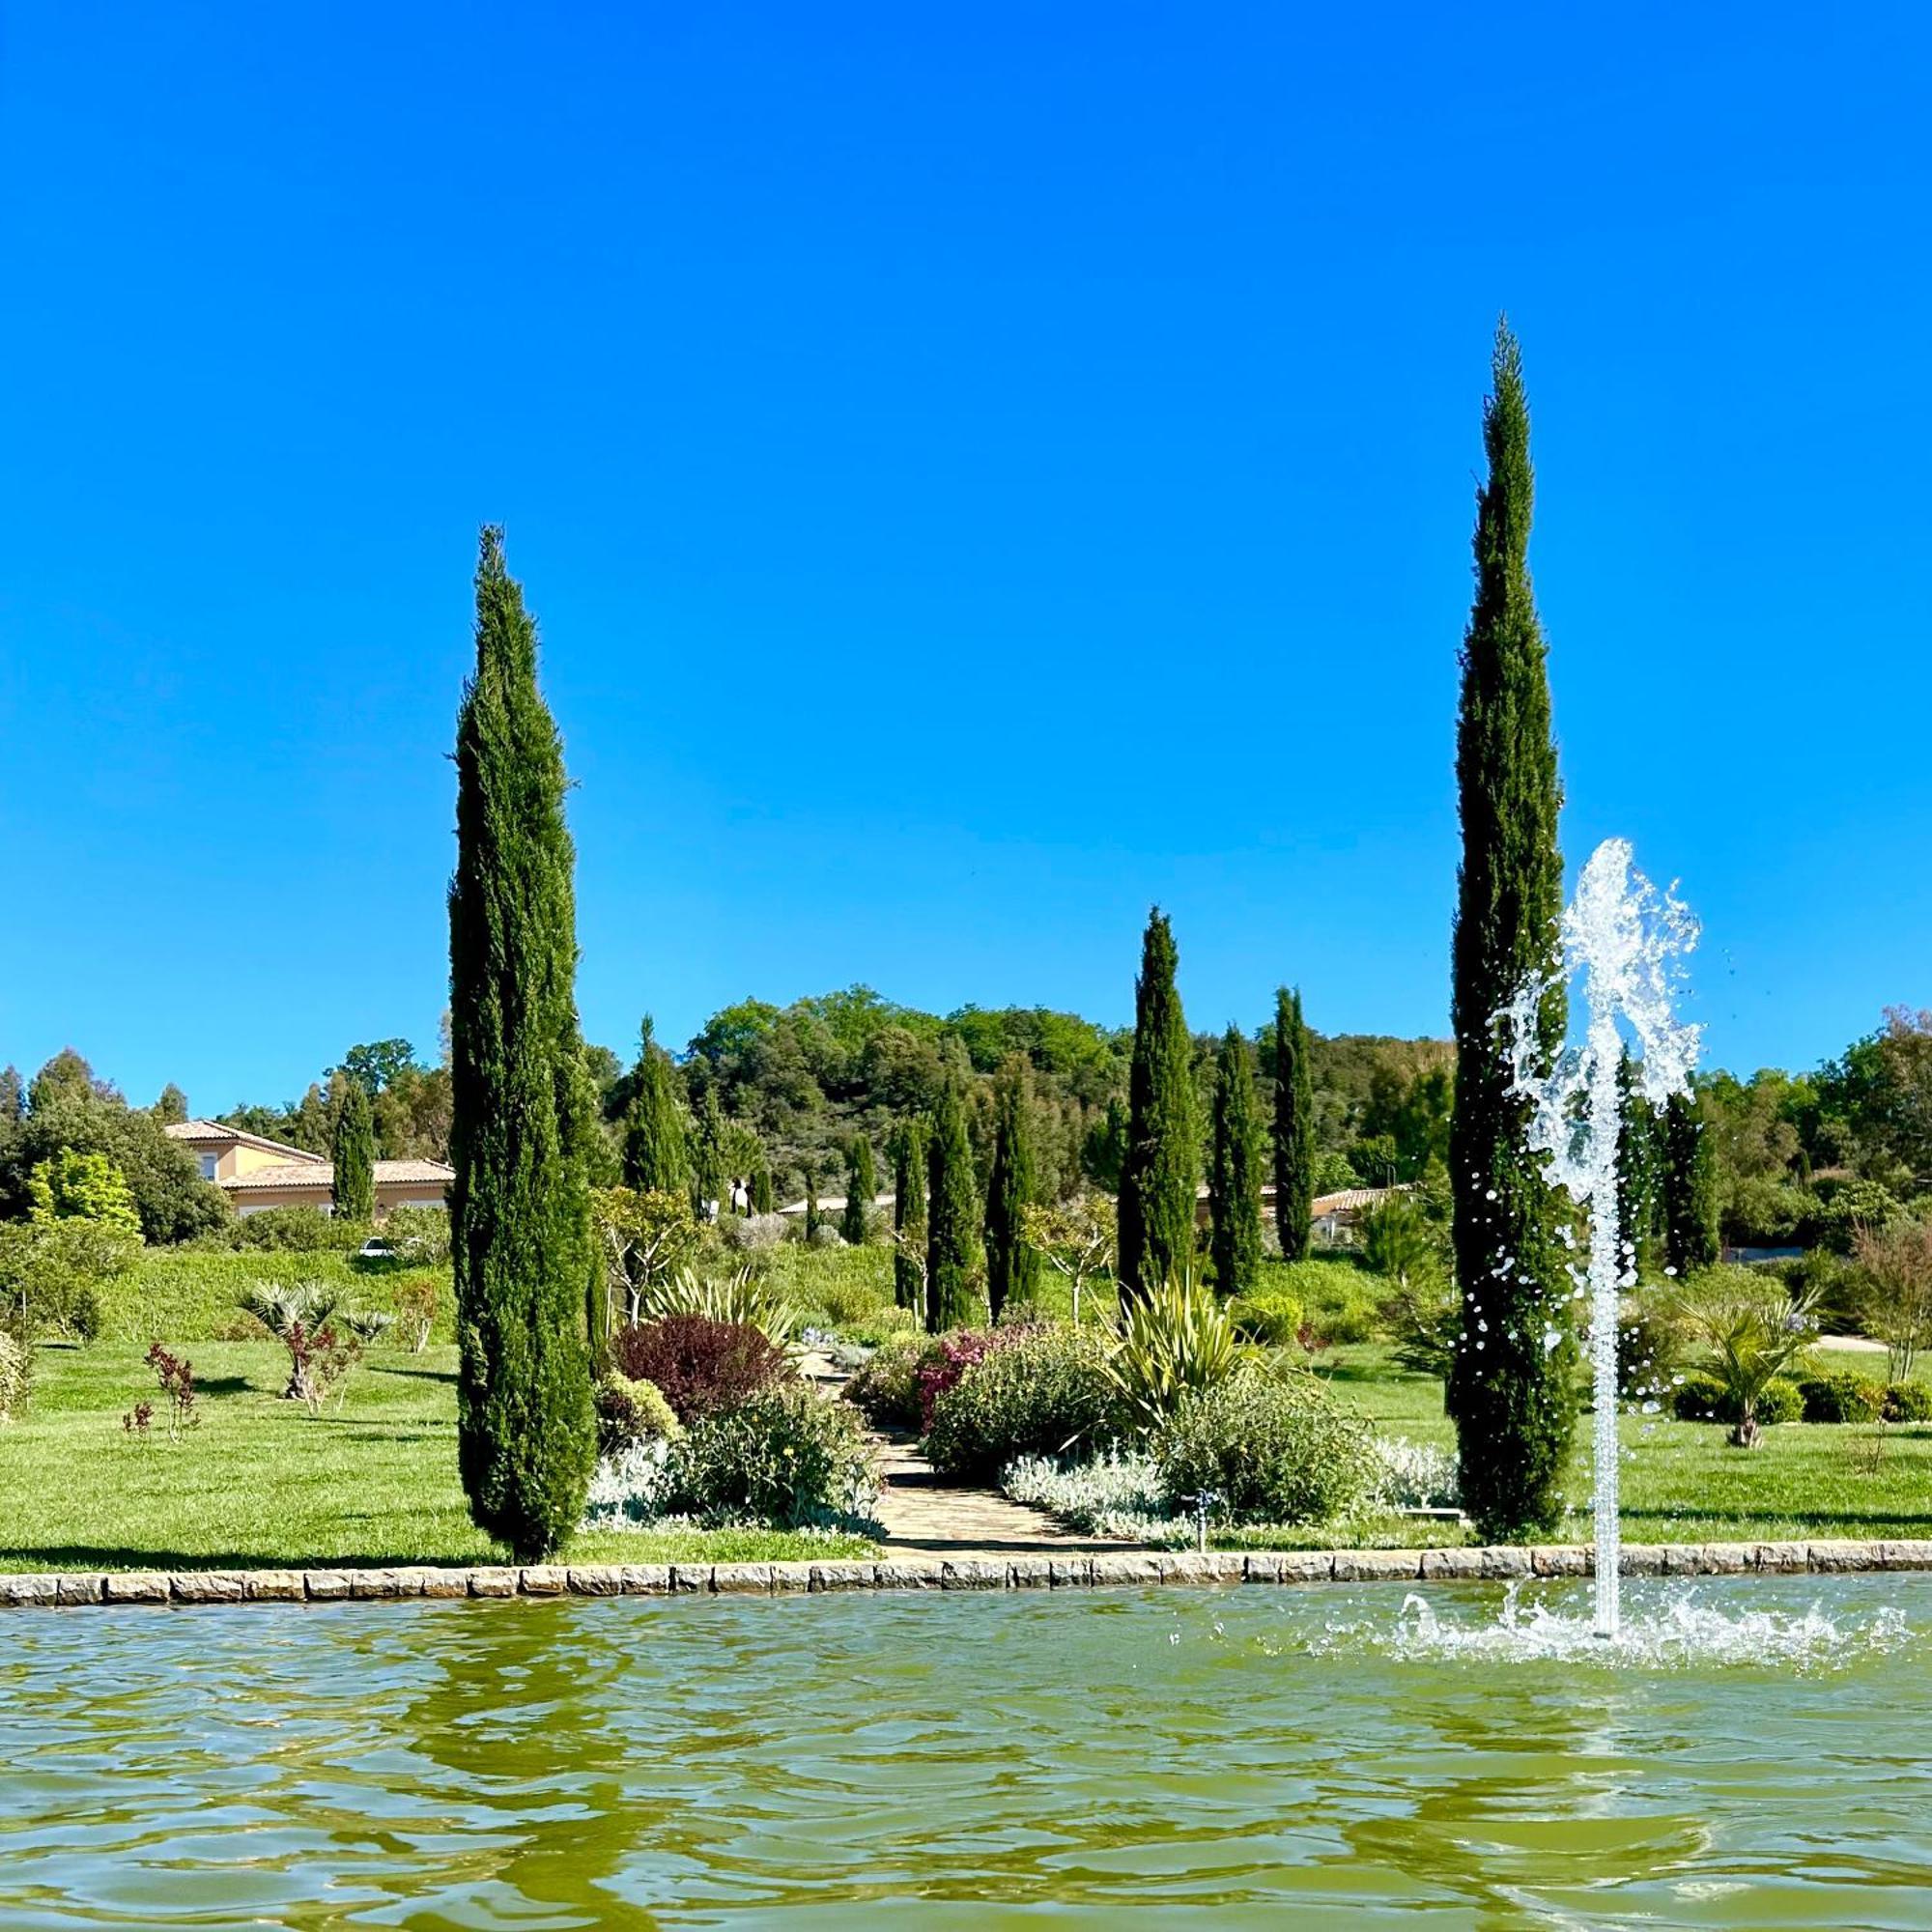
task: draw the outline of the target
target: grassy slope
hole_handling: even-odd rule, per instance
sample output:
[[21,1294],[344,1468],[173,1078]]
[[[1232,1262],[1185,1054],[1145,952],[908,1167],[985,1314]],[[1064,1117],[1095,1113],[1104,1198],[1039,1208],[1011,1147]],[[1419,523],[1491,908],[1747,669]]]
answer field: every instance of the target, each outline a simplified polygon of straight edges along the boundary
[[[204,1342],[187,1347],[201,1390],[202,1424],[175,1444],[165,1439],[156,1380],[138,1345],[101,1342],[88,1349],[49,1347],[39,1351],[33,1398],[25,1415],[0,1429],[0,1569],[229,1567],[501,1561],[501,1552],[470,1525],[456,1474],[453,1347],[435,1347],[419,1357],[380,1350],[352,1378],[343,1406],[317,1419],[277,1394],[286,1380],[286,1355],[271,1343]],[[581,1537],[566,1553],[576,1561],[756,1560],[862,1551],[870,1546],[768,1532],[674,1533]],[[118,1418],[141,1398],[156,1401],[157,1418],[148,1442],[128,1437]]]

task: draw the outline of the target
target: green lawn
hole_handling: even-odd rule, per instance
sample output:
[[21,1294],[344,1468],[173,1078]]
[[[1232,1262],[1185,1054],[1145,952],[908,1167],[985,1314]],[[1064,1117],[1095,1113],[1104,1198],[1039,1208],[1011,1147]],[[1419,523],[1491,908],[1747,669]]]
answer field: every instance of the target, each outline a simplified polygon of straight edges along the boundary
[[[200,1425],[171,1444],[161,1425],[165,1408],[140,1345],[102,1342],[86,1349],[49,1345],[38,1351],[32,1399],[23,1416],[0,1428],[0,1570],[265,1567],[502,1561],[505,1555],[470,1524],[456,1473],[454,1348],[435,1346],[419,1356],[380,1349],[352,1376],[343,1406],[312,1418],[302,1405],[278,1399],[287,1378],[287,1355],[267,1342],[199,1342],[186,1346],[200,1390]],[[760,1560],[866,1553],[867,1543],[762,1531],[582,1536],[565,1553],[574,1561]],[[156,1403],[156,1419],[146,1441],[128,1435],[119,1419],[139,1399]]]
[[[1809,1537],[1932,1538],[1932,1425],[1781,1425],[1766,1430],[1762,1447],[1747,1452],[1727,1446],[1723,1427],[1627,1415],[1620,1425],[1626,1455],[1621,1475],[1624,1535],[1633,1542],[1798,1540]],[[1364,1345],[1332,1351],[1332,1387],[1390,1433],[1453,1448],[1454,1429],[1442,1412],[1440,1382],[1401,1371],[1383,1346]],[[1592,1524],[1580,1509],[1591,1492],[1587,1416],[1579,1428],[1568,1492],[1577,1511],[1552,1540],[1587,1542]]]

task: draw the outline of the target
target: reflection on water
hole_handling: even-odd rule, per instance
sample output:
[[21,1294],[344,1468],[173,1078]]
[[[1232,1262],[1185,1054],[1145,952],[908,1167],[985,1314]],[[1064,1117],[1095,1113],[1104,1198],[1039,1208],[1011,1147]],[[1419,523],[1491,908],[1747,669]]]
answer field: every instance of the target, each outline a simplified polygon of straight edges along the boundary
[[[573,1926],[889,1925],[992,1927],[1046,1914],[1065,1923],[1162,1925],[1317,1923],[1347,1909],[1352,1924],[1539,1925],[1922,1926],[1932,1922],[1932,1780],[1922,1763],[1932,1706],[1932,1580],[1890,1577],[1705,1586],[1701,1607],[1770,1612],[1795,1629],[1817,1601],[1842,1636],[1791,1665],[1632,1659],[1613,1666],[1521,1650],[1504,1659],[1470,1633],[1497,1617],[1501,1593],[1439,1592],[1431,1643],[1400,1586],[1321,1591],[569,1602],[14,1614],[0,1655],[0,1925]],[[1632,1604],[1637,1621],[1679,1614],[1662,1594]],[[1576,1586],[1550,1586],[1543,1601],[1580,1611]]]

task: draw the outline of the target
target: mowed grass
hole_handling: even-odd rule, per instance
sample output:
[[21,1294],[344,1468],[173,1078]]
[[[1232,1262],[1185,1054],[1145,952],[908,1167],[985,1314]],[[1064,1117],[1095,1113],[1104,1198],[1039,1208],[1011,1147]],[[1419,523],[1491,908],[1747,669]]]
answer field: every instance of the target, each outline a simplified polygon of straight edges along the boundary
[[[201,1342],[184,1347],[195,1369],[200,1423],[175,1443],[165,1438],[165,1401],[138,1345],[101,1342],[88,1348],[50,1346],[38,1350],[32,1398],[24,1414],[0,1428],[0,1570],[362,1566],[504,1561],[507,1554],[471,1525],[456,1472],[455,1348],[435,1346],[421,1355],[375,1350],[351,1378],[342,1404],[313,1418],[302,1404],[280,1399],[288,1372],[286,1352],[267,1342]],[[866,1541],[756,1530],[581,1535],[564,1553],[575,1562],[759,1561],[865,1553]],[[153,1401],[156,1415],[145,1440],[127,1434],[120,1419],[138,1401]]]
[[[1761,1447],[1750,1451],[1728,1447],[1722,1426],[1627,1414],[1622,1420],[1621,1517],[1630,1542],[1781,1541],[1820,1538],[1932,1538],[1932,1425],[1779,1425],[1766,1430]],[[1365,1345],[1335,1350],[1330,1359],[1331,1387],[1389,1433],[1453,1449],[1456,1431],[1443,1413],[1440,1382],[1401,1370],[1384,1346]],[[1587,1543],[1591,1537],[1589,1418],[1580,1420],[1566,1492],[1572,1515],[1551,1540]]]

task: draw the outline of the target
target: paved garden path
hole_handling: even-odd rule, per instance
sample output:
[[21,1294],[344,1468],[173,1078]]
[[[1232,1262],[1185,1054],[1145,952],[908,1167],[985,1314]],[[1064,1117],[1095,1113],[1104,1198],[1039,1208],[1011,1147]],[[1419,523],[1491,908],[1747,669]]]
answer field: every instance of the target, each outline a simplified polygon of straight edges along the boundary
[[[943,1484],[910,1433],[867,1428],[882,1467],[882,1488],[876,1513],[884,1528],[884,1548],[945,1556],[993,1556],[1028,1552],[1099,1553],[1139,1548],[1111,1540],[1085,1538],[1060,1529],[1045,1513],[1012,1502],[992,1490]],[[815,1350],[804,1357],[803,1370],[828,1397],[838,1394],[850,1375]]]

